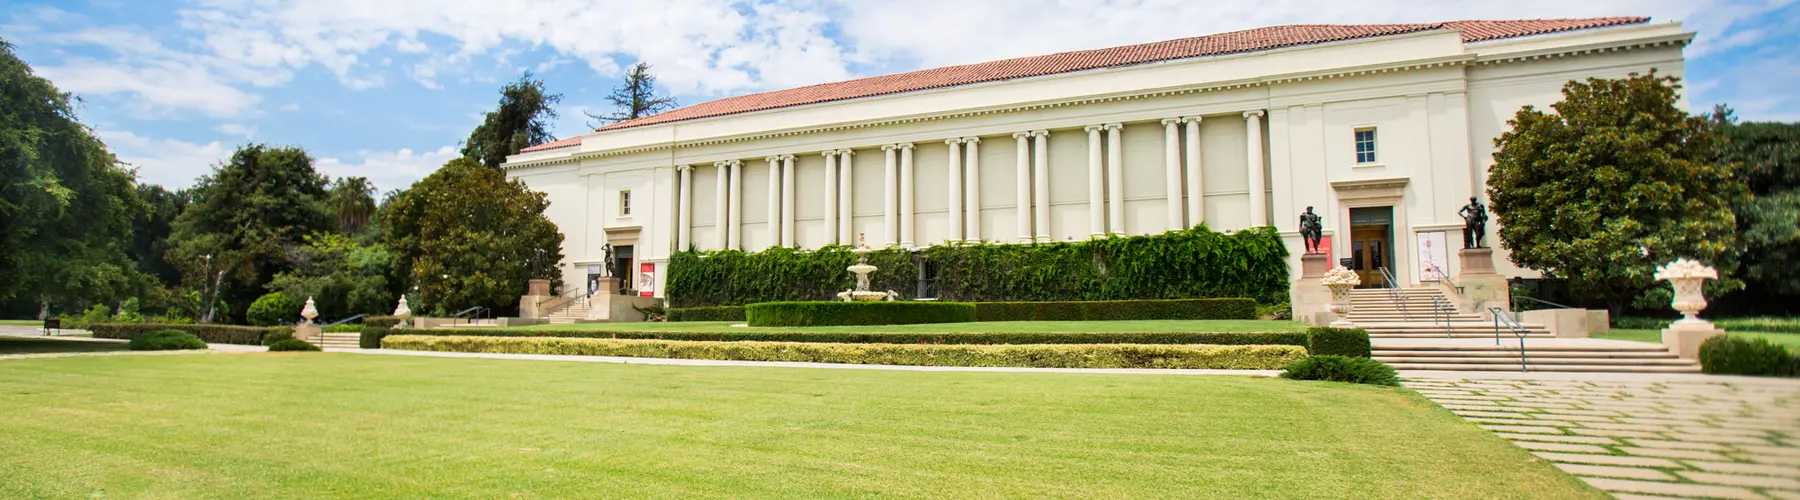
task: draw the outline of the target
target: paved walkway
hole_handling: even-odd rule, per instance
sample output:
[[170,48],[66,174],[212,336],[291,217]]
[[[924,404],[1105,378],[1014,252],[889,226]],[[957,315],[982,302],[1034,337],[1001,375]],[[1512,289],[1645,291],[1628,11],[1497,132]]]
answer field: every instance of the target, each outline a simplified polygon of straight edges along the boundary
[[1584,379],[1476,380],[1450,378],[1410,378],[1404,383],[1433,401],[1621,499],[1682,498],[1765,499],[1800,499],[1800,382],[1793,380],[1693,375],[1682,377],[1635,377],[1595,380],[1586,373]]
[[812,368],[901,371],[1050,373],[1129,374],[1269,376],[1279,375],[1279,370],[1150,369],[1056,368],[990,367],[916,366],[796,362],[741,361],[566,355],[443,352],[385,349],[325,349],[329,352],[432,357],[584,362],[628,364],[696,366],[760,367]]

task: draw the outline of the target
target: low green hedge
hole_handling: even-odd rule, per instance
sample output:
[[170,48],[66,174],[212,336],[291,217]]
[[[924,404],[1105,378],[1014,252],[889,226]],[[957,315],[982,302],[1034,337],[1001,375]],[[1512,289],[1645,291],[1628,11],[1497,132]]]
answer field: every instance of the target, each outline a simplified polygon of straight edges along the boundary
[[769,302],[746,305],[746,319],[750,326],[769,327],[844,326],[974,322],[977,308],[971,303],[900,301],[856,302],[830,301],[805,301],[801,302]]
[[1698,355],[1703,372],[1711,374],[1726,374],[1800,377],[1800,357],[1783,347],[1760,338],[1749,339],[1725,335],[1708,339],[1700,345]]
[[932,366],[1086,368],[1276,369],[1307,356],[1305,349],[1298,346],[1141,345],[1137,344],[1096,345],[955,345],[843,344],[775,342],[722,342],[519,337],[390,335],[383,340],[383,348],[426,351],[606,356],[687,359]]
[[191,350],[203,350],[208,348],[207,343],[189,332],[171,329],[165,329],[142,333],[131,338],[127,345],[128,349],[134,351]]
[[1245,298],[1212,298],[1204,299],[1089,301],[1039,302],[976,302],[976,321],[1095,321],[1185,319],[1258,319],[1256,300]]
[[742,322],[747,320],[744,306],[718,306],[713,307],[671,308],[666,309],[666,321],[673,322],[718,321],[727,321]]
[[1369,335],[1365,330],[1358,328],[1347,329],[1324,327],[1313,327],[1306,330],[1309,338],[1309,352],[1314,355],[1338,355],[1352,357],[1369,358],[1372,354],[1372,347]]
[[1365,357],[1353,357],[1333,355],[1316,355],[1295,361],[1285,367],[1280,377],[1297,380],[1317,380],[1391,386],[1399,385],[1396,370],[1385,363]]
[[94,338],[121,339],[129,340],[143,334],[163,330],[178,330],[187,332],[208,343],[217,343],[262,346],[266,335],[284,333],[291,337],[294,329],[290,326],[263,327],[207,324],[162,324],[140,323],[98,323],[89,326]]
[[321,348],[311,343],[295,338],[288,338],[271,343],[268,347],[268,350],[273,352],[280,351],[297,351],[301,352],[312,351],[321,351]]
[[411,335],[456,336],[592,338],[731,342],[756,341],[818,343],[981,345],[1070,344],[1200,344],[1223,345],[1289,345],[1307,347],[1310,342],[1309,334],[1302,332],[1132,332],[1110,333],[1060,332],[963,332],[941,333],[865,332],[769,332],[747,331],[690,332],[478,329],[459,329],[455,330],[426,330],[406,332]]
[[388,335],[391,329],[402,321],[398,318],[393,316],[371,316],[363,320],[359,338],[359,347],[365,349],[380,349],[382,338]]

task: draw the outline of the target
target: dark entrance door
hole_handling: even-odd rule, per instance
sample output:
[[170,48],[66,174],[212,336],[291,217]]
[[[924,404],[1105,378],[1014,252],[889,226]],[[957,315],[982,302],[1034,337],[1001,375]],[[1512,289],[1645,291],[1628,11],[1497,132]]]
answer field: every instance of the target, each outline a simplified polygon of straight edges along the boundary
[[632,282],[637,273],[633,263],[633,246],[625,245],[614,247],[614,269],[620,288],[616,291],[622,293],[635,289]]
[[1357,288],[1376,288],[1391,287],[1381,272],[1382,268],[1393,269],[1393,208],[1383,207],[1351,208],[1350,212],[1351,224],[1351,242],[1352,270],[1358,274],[1362,282]]

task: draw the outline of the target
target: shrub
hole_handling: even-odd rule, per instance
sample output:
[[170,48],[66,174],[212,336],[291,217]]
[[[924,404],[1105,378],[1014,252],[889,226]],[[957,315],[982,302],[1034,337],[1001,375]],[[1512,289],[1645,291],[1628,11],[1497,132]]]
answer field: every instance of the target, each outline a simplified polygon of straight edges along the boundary
[[262,345],[267,346],[272,346],[274,343],[286,340],[296,339],[296,338],[292,331],[283,331],[279,332],[272,332],[265,334],[262,340]]
[[1292,307],[1290,303],[1286,302],[1266,305],[1258,304],[1256,307],[1256,315],[1258,319],[1281,320],[1288,320],[1292,319]]
[[667,321],[673,322],[696,321],[728,321],[741,322],[746,321],[745,308],[741,306],[718,306],[712,307],[667,308]]
[[372,316],[364,319],[362,323],[363,327],[359,337],[359,347],[365,349],[379,349],[382,345],[382,339],[387,336],[393,327],[400,323],[400,318],[392,316]]
[[1020,302],[975,302],[977,321],[1091,321],[1177,319],[1256,319],[1256,301],[1245,298],[1213,299],[1128,300],[1112,301]]
[[770,332],[736,329],[713,332],[678,332],[510,329],[457,329],[453,330],[419,330],[406,332],[410,335],[639,339],[730,342],[759,341],[810,343],[907,344],[973,345],[994,344],[1175,344],[1244,345],[1288,345],[1308,347],[1309,335],[1303,332],[1144,332],[1108,333],[1066,332],[969,332],[935,333],[879,332]]
[[255,300],[246,311],[246,318],[251,324],[259,326],[271,326],[295,321],[300,315],[302,304],[283,292],[273,292],[264,295]]
[[1698,352],[1703,372],[1712,374],[1763,375],[1770,376],[1797,376],[1795,354],[1782,347],[1771,343],[1764,339],[1748,339],[1726,335],[1710,338],[1702,343]]
[[1727,318],[1712,320],[1716,326],[1727,331],[1749,331],[1779,333],[1800,333],[1800,318],[1792,317],[1747,317],[1743,318]]
[[139,335],[131,339],[127,346],[129,350],[140,351],[180,350],[208,349],[205,341],[185,331],[170,329],[164,329],[150,332]]
[[1274,369],[1306,356],[1300,346],[1131,345],[915,345],[891,344],[820,344],[773,342],[722,342],[515,337],[392,335],[383,340],[383,348],[427,351],[575,355],[718,360],[802,362],[892,365],[1081,368]]
[[1316,355],[1295,361],[1285,367],[1280,377],[1297,380],[1318,380],[1392,386],[1398,385],[1397,373],[1392,367],[1379,361],[1367,358],[1332,355]]
[[746,318],[750,326],[816,326],[883,325],[970,322],[975,321],[976,309],[973,304],[949,302],[882,301],[877,302],[812,301],[808,302],[774,302],[746,305]]
[[361,332],[364,326],[361,324],[343,324],[323,328],[322,332],[329,333],[354,333]]
[[275,333],[284,333],[292,337],[292,327],[259,327],[209,324],[164,324],[142,323],[102,323],[90,326],[94,338],[124,339],[129,340],[146,333],[170,329],[188,332],[209,343],[218,343],[244,345],[263,345],[264,336]]
[[267,346],[269,351],[322,351],[319,347],[311,343],[295,338],[288,338],[271,343]]
[[1307,334],[1309,338],[1309,352],[1314,355],[1335,355],[1352,357],[1369,358],[1372,354],[1372,348],[1369,336],[1365,330],[1358,328],[1347,329],[1324,327],[1314,327],[1307,330]]

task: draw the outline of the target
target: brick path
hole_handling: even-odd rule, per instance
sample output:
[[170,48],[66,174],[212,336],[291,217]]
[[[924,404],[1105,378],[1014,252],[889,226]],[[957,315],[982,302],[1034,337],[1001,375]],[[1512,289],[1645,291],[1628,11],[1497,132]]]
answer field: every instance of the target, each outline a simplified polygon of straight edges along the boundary
[[1551,462],[1558,467],[1621,499],[1686,498],[1763,499],[1800,499],[1800,386],[1789,384],[1755,384],[1702,381],[1469,380],[1411,379],[1404,384],[1466,419]]

